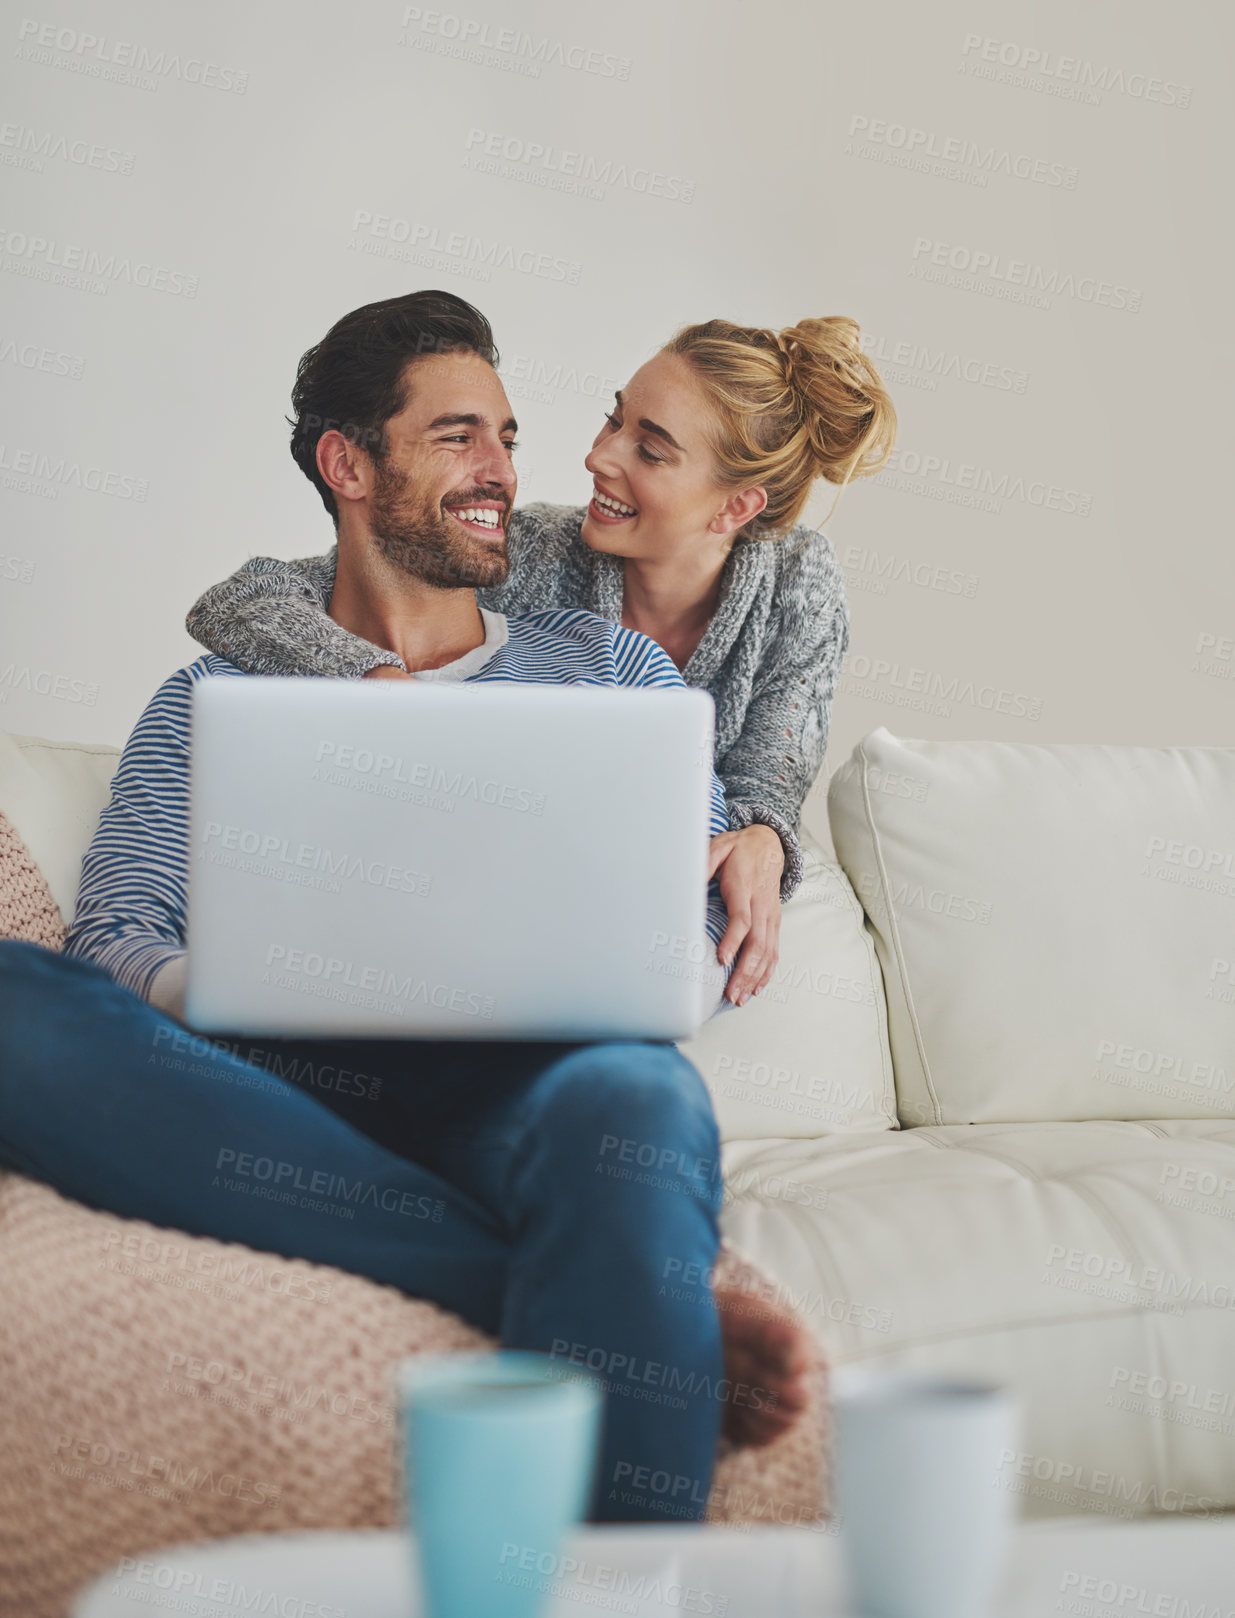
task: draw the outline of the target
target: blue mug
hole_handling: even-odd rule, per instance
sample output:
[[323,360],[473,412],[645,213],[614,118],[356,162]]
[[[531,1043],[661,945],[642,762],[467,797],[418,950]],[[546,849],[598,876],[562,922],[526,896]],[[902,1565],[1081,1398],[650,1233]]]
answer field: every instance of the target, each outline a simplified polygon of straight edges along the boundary
[[405,1444],[406,1496],[418,1580],[426,1618],[532,1618],[543,1611],[561,1578],[563,1541],[587,1510],[594,1488],[603,1395],[599,1380],[577,1367],[535,1352],[502,1351],[421,1356],[402,1361],[396,1373]]

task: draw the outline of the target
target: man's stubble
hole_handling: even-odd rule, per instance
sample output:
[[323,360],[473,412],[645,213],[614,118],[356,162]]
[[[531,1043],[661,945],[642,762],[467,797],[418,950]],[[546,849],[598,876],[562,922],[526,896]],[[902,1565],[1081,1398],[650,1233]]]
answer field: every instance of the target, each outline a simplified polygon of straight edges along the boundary
[[[448,516],[436,500],[416,493],[409,475],[385,460],[375,462],[374,486],[370,500],[370,528],[379,551],[392,564],[423,583],[442,589],[491,587],[504,583],[509,573],[509,557],[505,546],[475,538]],[[492,502],[494,493],[475,487],[450,496],[451,504],[465,505],[469,502]],[[502,516],[504,529],[509,513],[508,505]]]

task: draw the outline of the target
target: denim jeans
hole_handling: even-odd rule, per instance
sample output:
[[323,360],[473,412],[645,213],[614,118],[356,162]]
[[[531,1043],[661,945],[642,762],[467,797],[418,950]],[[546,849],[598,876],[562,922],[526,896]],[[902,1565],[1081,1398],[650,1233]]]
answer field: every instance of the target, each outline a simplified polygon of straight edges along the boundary
[[160,1013],[94,966],[26,943],[0,942],[0,1165],[40,1180],[88,1206],[279,1254],[333,1265],[443,1305],[508,1346],[545,1351],[596,1370],[608,1388],[593,1521],[692,1520],[703,1514],[720,1424],[721,1344],[710,1288],[675,1285],[674,1276],[707,1276],[716,1257],[721,1193],[718,1135],[709,1096],[697,1070],[669,1043],[632,1041],[592,1044],[418,1040],[296,1040],[197,1035]]

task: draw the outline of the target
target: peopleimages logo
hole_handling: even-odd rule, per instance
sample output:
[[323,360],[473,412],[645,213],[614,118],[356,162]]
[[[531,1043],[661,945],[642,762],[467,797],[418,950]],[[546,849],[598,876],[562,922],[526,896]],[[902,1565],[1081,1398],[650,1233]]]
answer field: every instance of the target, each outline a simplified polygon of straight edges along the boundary
[[[260,1256],[242,1248],[210,1250],[186,1236],[177,1240],[156,1239],[133,1231],[109,1230],[100,1245],[106,1256],[98,1266],[178,1289],[203,1292],[219,1291],[223,1296],[240,1297],[239,1288],[312,1302],[330,1302],[334,1283],[300,1271],[276,1258],[266,1265],[258,1261]],[[217,1280],[218,1287],[207,1284]]]
[[1196,1191],[1203,1195],[1216,1196],[1223,1198],[1230,1196],[1235,1197],[1235,1175],[1221,1174],[1207,1167],[1169,1163],[1163,1165],[1159,1179],[1161,1184],[1175,1181],[1182,1190]]
[[464,149],[471,156],[471,163],[465,158],[465,166],[476,166],[478,159],[498,161],[510,167],[509,177],[521,179],[543,174],[545,184],[555,177],[575,179],[594,186],[620,188],[653,197],[689,203],[694,198],[694,182],[646,166],[632,165],[608,157],[602,160],[591,154],[517,136],[474,127],[469,130]]
[[[1158,1485],[1060,1458],[1009,1449],[1000,1451],[996,1482],[1010,1491],[1094,1510],[1108,1510],[1097,1501],[1113,1501],[1112,1514],[1131,1516],[1134,1508],[1141,1512],[1171,1512],[1210,1516],[1210,1507],[1221,1506],[1219,1500],[1170,1487],[1161,1490]],[[1183,1609],[1177,1609],[1165,1618],[1186,1618]],[[1190,1618],[1202,1618],[1199,1608]],[[1211,1618],[1226,1618],[1214,1611]]]
[[933,350],[926,344],[908,340],[895,340],[867,331],[861,337],[861,350],[882,365],[900,369],[903,377],[918,375],[912,384],[935,392],[939,378],[949,378],[974,385],[1023,394],[1029,383],[1028,373],[1012,367],[978,359],[943,349]]
[[1049,269],[1028,261],[1005,257],[993,251],[919,237],[914,242],[910,274],[925,280],[934,280],[982,292],[989,283],[992,296],[1007,296],[1010,301],[1037,302],[1040,307],[1049,307],[1049,297],[1065,297],[1130,313],[1140,312],[1144,292],[1118,283],[1054,267]]
[[530,77],[539,77],[542,66],[556,66],[590,75],[624,81],[630,77],[631,61],[605,50],[579,43],[534,36],[514,27],[492,27],[490,22],[417,6],[405,6],[401,18],[403,32],[399,42],[484,65],[501,65]]
[[968,491],[995,502],[1006,500],[1086,518],[1091,514],[1093,498],[1091,494],[1056,485],[1039,478],[1027,478],[1004,471],[999,472],[977,465],[897,446],[889,455],[885,470],[876,481],[897,488],[896,473]]
[[418,1002],[472,1017],[491,1018],[494,1007],[493,997],[412,976],[401,976],[391,969],[358,963],[275,942],[267,948],[263,981],[304,993],[406,1016],[411,1005]]
[[[1217,1309],[1235,1309],[1235,1279],[1218,1281],[1184,1272],[1171,1271],[1147,1264],[1135,1264],[1121,1254],[1111,1255],[1052,1243],[1041,1278],[1044,1283],[1101,1296],[1104,1286],[1117,1301],[1134,1302],[1140,1307],[1153,1307],[1179,1315],[1184,1304]],[[1068,1283],[1090,1281],[1092,1286]]]
[[[259,1188],[266,1187],[280,1194],[272,1200],[296,1203],[295,1193],[314,1198],[338,1199],[349,1208],[367,1206],[408,1217],[441,1223],[447,1210],[444,1201],[394,1187],[384,1187],[359,1179],[349,1183],[344,1176],[322,1168],[313,1168],[224,1146],[218,1149],[212,1186],[217,1189],[221,1178],[226,1179],[225,1189],[236,1189],[232,1181],[250,1182]],[[303,1199],[297,1206],[312,1206]]]
[[113,283],[121,282],[173,296],[197,297],[198,278],[162,265],[74,243],[62,243],[44,236],[0,227],[0,254],[6,255],[0,265],[5,272],[97,294],[105,294]]
[[[303,871],[332,880],[328,891],[338,891],[341,881],[358,881],[366,885],[419,896],[428,896],[433,882],[429,875],[397,864],[368,859],[361,855],[304,842],[297,843],[276,833],[267,833],[210,820],[205,827],[199,859],[205,854],[212,862],[251,870],[258,874],[293,877]],[[222,853],[251,857],[245,863],[215,856]]]
[[[942,134],[890,120],[855,113],[850,119],[849,137],[865,143],[877,157],[902,159],[910,166],[916,166],[916,160],[932,159],[946,178],[949,166],[974,172],[965,177],[984,186],[990,174],[1022,179],[1052,187],[1074,190],[1078,180],[1077,168],[960,136]],[[866,155],[859,146],[858,155]]]
[[37,370],[45,374],[68,377],[80,381],[84,371],[85,360],[82,356],[70,354],[50,347],[8,336],[0,336],[0,363],[14,364],[29,370]]
[[158,1602],[164,1611],[218,1612],[220,1618],[228,1611],[278,1614],[278,1618],[349,1618],[348,1609],[287,1593],[287,1584],[281,1579],[277,1590],[264,1588],[248,1580],[241,1582],[214,1573],[188,1570],[183,1564],[157,1563],[125,1556],[116,1569],[124,1583],[112,1586],[111,1595],[122,1594],[134,1603],[151,1604],[151,1598],[145,1591],[129,1593],[134,1585],[146,1586],[170,1593],[168,1600]]
[[909,558],[880,553],[858,545],[848,545],[841,560],[848,588],[887,595],[889,582],[901,582],[971,599],[976,595],[980,581],[978,576],[927,562],[912,562]]
[[1034,721],[1041,718],[1042,702],[1040,698],[917,667],[903,665],[897,661],[857,654],[838,683],[838,689],[853,695],[888,698],[888,687],[896,693],[891,699],[898,705],[947,716],[955,702]]
[[1217,871],[1226,876],[1235,877],[1235,848],[1218,849],[1185,843],[1181,840],[1167,839],[1160,836],[1151,836],[1146,847],[1146,858],[1160,858],[1167,863],[1194,870]]
[[36,669],[11,663],[0,669],[0,703],[6,702],[13,692],[25,691],[35,695],[91,706],[96,704],[99,691],[98,682],[79,679],[44,669]]
[[27,480],[33,487],[21,492],[36,492],[33,485],[44,484],[50,492],[50,498],[56,498],[61,488],[76,488],[85,492],[102,494],[121,499],[145,501],[149,490],[149,480],[80,463],[62,455],[50,455],[44,452],[0,443],[0,473],[6,474],[5,487],[20,487],[18,480]]
[[[282,1489],[278,1485],[187,1463],[175,1457],[163,1456],[137,1448],[115,1447],[109,1440],[70,1433],[59,1433],[54,1437],[52,1470],[62,1475],[79,1478],[103,1486],[123,1488],[137,1492],[163,1497],[169,1494],[211,1494],[253,1505],[277,1504]],[[84,1468],[94,1468],[89,1475]]]
[[1159,1189],[1155,1196],[1156,1201],[1170,1206],[1181,1207],[1230,1220],[1235,1220],[1235,1175],[1225,1175],[1206,1167],[1176,1163],[1165,1163],[1159,1178]]
[[499,374],[509,397],[549,404],[555,403],[559,392],[565,391],[590,400],[609,400],[621,386],[623,379],[603,373],[584,370],[561,360],[515,353],[503,356]]
[[301,1421],[306,1411],[324,1412],[361,1423],[393,1428],[397,1418],[393,1406],[359,1393],[310,1381],[301,1382],[274,1372],[257,1370],[254,1366],[172,1350],[166,1355],[166,1377],[160,1391],[186,1392],[245,1411],[270,1413],[277,1407],[290,1421]]
[[[614,1563],[591,1563],[588,1559],[508,1542],[503,1545],[496,1579],[513,1587],[539,1590],[543,1598],[553,1596],[628,1615],[650,1610],[679,1609],[687,1613],[723,1618],[728,1611],[728,1598],[702,1587],[685,1584],[665,1573],[635,1573]],[[636,1486],[676,1499],[693,1486],[692,1498],[698,1506],[706,1504],[708,1492],[698,1481],[617,1461],[614,1472],[614,1482],[628,1480]],[[580,1588],[585,1586],[598,1593],[581,1597]]]
[[0,581],[7,580],[25,583],[31,583],[35,577],[36,565],[33,559],[14,556],[0,552]]
[[[1085,1618],[1235,1618],[1235,1608],[1221,1608],[1201,1595],[1164,1591],[1157,1587],[1131,1583],[1126,1580],[1068,1569],[1062,1573],[1054,1610],[1085,1615]],[[1180,1510],[1193,1510],[1188,1506],[1180,1506]],[[1206,1511],[1200,1511],[1202,1517],[1210,1514]]]
[[[103,35],[26,18],[19,25],[17,58],[45,65],[70,67],[85,76],[132,84],[144,89],[157,89],[159,80],[169,77],[200,86],[243,95],[247,90],[249,72],[162,50],[155,51],[137,42],[109,39]],[[51,53],[61,53],[58,61]]]
[[1122,67],[1099,66],[1087,59],[971,33],[965,36],[962,49],[962,69],[973,72],[984,66],[1026,76],[1025,88],[1047,89],[1046,81],[1055,81],[1048,93],[1058,93],[1060,86],[1070,86],[1096,103],[1101,92],[1108,91],[1185,110],[1190,104],[1193,88],[1151,75],[1127,71]]
[[1235,896],[1235,849],[1207,847],[1154,835],[1148,842],[1140,874],[1156,881],[1207,892],[1226,898]]
[[133,153],[80,139],[71,139],[63,133],[41,132],[23,124],[5,123],[0,126],[0,158],[6,163],[27,160],[41,173],[45,159],[59,159],[78,166],[127,175],[132,173],[135,160]]
[[1235,635],[1226,634],[1222,635],[1208,631],[1199,631],[1191,671],[1226,679],[1235,679]]
[[1182,1085],[1196,1086],[1228,1093],[1235,1087],[1235,1070],[1230,1073],[1216,1063],[1192,1060],[1172,1052],[1160,1052],[1104,1038],[1099,1040],[1095,1060],[1107,1062],[1118,1068],[1159,1079],[1167,1077]]
[[[1116,1366],[1112,1370],[1108,1384],[1109,1389],[1123,1391],[1130,1396],[1171,1404],[1180,1404],[1189,1411],[1226,1417],[1235,1415],[1235,1392],[1229,1389],[1219,1389],[1180,1379],[1171,1379],[1147,1369]],[[1109,1406],[1112,1402],[1109,1397],[1106,1402]]]
[[462,230],[444,230],[434,224],[357,209],[352,220],[352,243],[361,242],[361,252],[370,246],[394,244],[387,256],[399,257],[398,248],[408,253],[435,253],[487,277],[494,269],[505,269],[556,282],[578,286],[582,272],[582,263],[505,242],[474,236]]
[[[338,785],[348,778],[359,778],[383,788],[420,788],[440,795],[450,802],[470,800],[519,813],[541,816],[544,812],[545,796],[526,787],[467,774],[461,770],[449,770],[442,766],[410,762],[403,757],[363,748],[348,743],[325,740],[319,744],[316,753],[317,768],[310,779]],[[384,790],[382,795],[396,795]]]
[[992,910],[990,902],[936,889],[926,889],[924,885],[911,883],[908,878],[888,883],[886,890],[875,873],[865,872],[860,875],[857,889],[868,912],[886,914],[886,902],[889,898],[893,908],[902,913],[915,910],[989,926]]

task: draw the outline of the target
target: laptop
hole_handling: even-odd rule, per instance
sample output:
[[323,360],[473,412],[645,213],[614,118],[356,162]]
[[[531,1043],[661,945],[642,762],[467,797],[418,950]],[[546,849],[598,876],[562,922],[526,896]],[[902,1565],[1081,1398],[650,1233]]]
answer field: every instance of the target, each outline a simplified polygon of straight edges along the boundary
[[271,1035],[578,1040],[689,1037],[717,1005],[725,978],[704,928],[714,714],[711,695],[696,689],[636,689],[503,683],[446,684],[220,676],[198,682],[193,690],[186,1019],[199,1030]]

